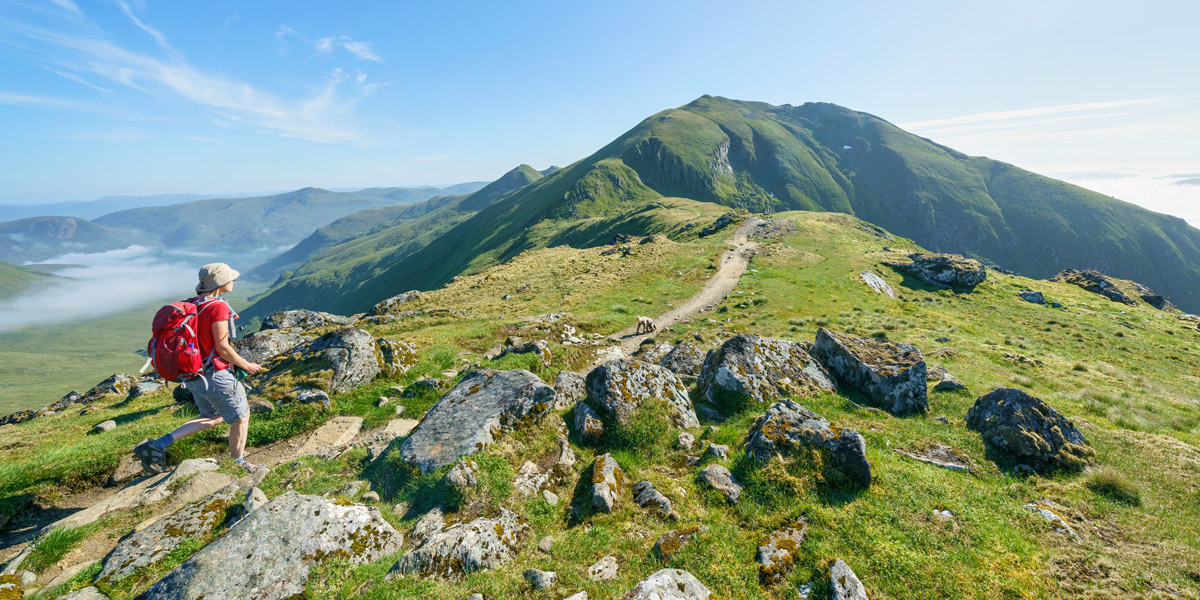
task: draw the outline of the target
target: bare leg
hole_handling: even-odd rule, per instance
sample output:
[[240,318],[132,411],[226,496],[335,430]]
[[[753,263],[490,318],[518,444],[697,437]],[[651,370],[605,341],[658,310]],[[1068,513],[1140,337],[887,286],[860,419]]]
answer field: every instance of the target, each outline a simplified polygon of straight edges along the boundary
[[223,422],[220,416],[215,417],[199,417],[192,419],[180,426],[171,433],[171,439],[176,441],[188,435],[209,429]]
[[244,451],[247,439],[249,416],[230,423],[229,436],[229,451],[231,458],[235,459],[242,458]]

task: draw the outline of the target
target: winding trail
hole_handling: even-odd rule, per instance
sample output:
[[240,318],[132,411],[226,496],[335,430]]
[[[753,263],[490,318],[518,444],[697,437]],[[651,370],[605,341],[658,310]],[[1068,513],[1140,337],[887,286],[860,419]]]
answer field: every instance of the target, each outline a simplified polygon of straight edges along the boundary
[[[693,316],[705,309],[718,303],[736,287],[750,260],[759,246],[758,242],[748,239],[752,232],[765,222],[759,219],[752,218],[743,223],[726,242],[736,247],[724,252],[720,259],[720,267],[706,283],[700,291],[680,305],[654,319],[660,332],[677,323]],[[632,356],[644,340],[653,336],[655,332],[637,334],[636,324],[609,336],[610,340],[619,342],[619,346],[615,346],[625,357]],[[614,357],[611,352],[602,354],[591,367],[594,367]]]

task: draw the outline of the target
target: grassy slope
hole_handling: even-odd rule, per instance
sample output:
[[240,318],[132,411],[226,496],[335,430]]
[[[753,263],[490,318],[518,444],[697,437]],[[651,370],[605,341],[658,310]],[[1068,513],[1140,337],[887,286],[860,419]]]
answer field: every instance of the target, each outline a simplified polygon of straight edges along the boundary
[[31,268],[0,261],[0,299],[14,296],[40,286],[55,278],[53,274]]
[[125,247],[131,244],[146,242],[146,237],[111,229],[80,218],[49,216],[45,217],[35,217],[0,223],[0,260],[17,262],[40,261],[66,253],[79,252],[101,252]]
[[[518,557],[504,568],[455,580],[381,579],[396,557],[355,568],[333,562],[318,568],[308,589],[311,598],[461,598],[478,591],[489,597],[557,598],[582,589],[597,598],[615,597],[661,566],[649,553],[654,540],[664,529],[703,524],[710,530],[667,564],[688,569],[722,598],[792,598],[799,583],[817,581],[816,598],[829,598],[820,568],[835,556],[849,562],[876,598],[1120,598],[1199,597],[1200,508],[1191,500],[1200,481],[1200,421],[1195,328],[1147,306],[1125,307],[1073,286],[995,274],[968,295],[933,289],[881,265],[895,256],[881,248],[913,249],[915,244],[873,237],[839,214],[793,213],[799,231],[782,242],[767,243],[726,303],[729,312],[705,314],[658,336],[662,339],[716,338],[746,332],[810,341],[817,326],[915,344],[970,387],[969,392],[931,392],[929,417],[898,418],[860,408],[839,394],[801,401],[838,425],[863,433],[876,482],[859,495],[826,486],[815,471],[753,468],[740,449],[756,410],[727,419],[707,440],[732,446],[730,465],[747,488],[736,509],[697,484],[667,430],[648,434],[637,449],[577,447],[576,475],[585,480],[594,455],[611,449],[632,482],[649,478],[671,498],[682,520],[672,524],[632,505],[626,492],[616,514],[570,516],[571,503],[587,504],[587,485],[572,481],[555,490],[564,501],[554,508],[540,499],[516,499],[507,483],[524,460],[535,460],[552,447],[558,419],[507,438],[478,457],[487,472],[481,493],[461,506],[464,518],[501,504],[519,511],[531,526]],[[718,238],[636,245],[632,257],[602,256],[599,249],[551,248],[520,253],[509,262],[428,293],[419,305],[464,310],[468,317],[418,317],[372,327],[373,333],[417,343],[422,362],[398,383],[479,359],[480,352],[508,335],[539,336],[518,317],[561,310],[585,333],[611,333],[629,324],[635,314],[660,314],[700,289],[722,244]],[[1098,461],[1129,481],[1140,497],[1139,505],[1115,501],[1089,488],[1086,474],[1023,478],[1001,470],[986,454],[979,436],[961,421],[977,395],[1003,385],[1026,388],[1075,421],[1098,451]],[[80,418],[74,411],[6,429],[0,480],[21,482],[0,489],[0,498],[33,492],[46,496],[56,481],[84,484],[119,456],[120,446],[179,422],[164,394]],[[285,480],[304,493],[322,493],[365,475],[384,495],[383,514],[406,533],[424,509],[448,499],[435,474],[413,478],[396,465],[365,468],[358,453],[333,461],[310,459],[278,468],[263,485],[271,496],[283,492]],[[761,536],[802,513],[812,524],[787,584],[765,589],[755,577],[754,547]],[[964,450],[976,467],[973,475],[945,471],[906,459],[891,449],[941,442]],[[252,421],[251,437],[257,444],[313,425],[325,417],[285,407],[269,418]],[[555,345],[553,367],[541,368],[531,355],[506,357],[487,366],[531,368],[549,382],[560,368],[578,368],[589,359],[581,348]],[[378,424],[392,411],[371,402],[394,381],[381,381],[335,399],[335,413],[361,414]],[[1021,504],[1042,498],[1057,500],[1081,535],[1077,543],[1058,534]],[[672,200],[671,220],[703,223],[721,210],[710,205]],[[600,584],[586,580],[586,566],[611,553],[622,560],[618,579]],[[551,593],[531,592],[520,573],[531,567],[558,571],[561,584]],[[875,269],[899,292],[899,301],[877,295],[856,278],[865,269]],[[173,460],[219,450],[216,433],[173,447]],[[1068,308],[1056,310],[1020,301],[1015,291],[1032,286]],[[82,436],[91,423],[127,414],[115,437]],[[428,395],[398,401],[418,415],[437,398]],[[1004,359],[1009,352],[1033,356],[1046,364],[1034,367]],[[551,534],[556,546],[549,556],[536,550],[536,539]],[[932,511],[945,508],[957,515],[950,524],[933,519]],[[37,449],[50,445],[63,447],[50,463]],[[30,482],[25,474],[43,472],[44,481]],[[414,509],[397,513],[399,501]]]

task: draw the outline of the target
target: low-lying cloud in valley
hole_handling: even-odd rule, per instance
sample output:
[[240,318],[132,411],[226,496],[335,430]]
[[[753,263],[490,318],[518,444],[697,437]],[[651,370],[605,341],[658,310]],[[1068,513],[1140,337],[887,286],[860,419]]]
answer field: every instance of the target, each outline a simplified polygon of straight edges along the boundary
[[[159,301],[169,301],[186,297],[193,291],[199,266],[208,260],[193,253],[171,253],[158,249],[133,245],[122,249],[99,253],[79,253],[67,254],[47,260],[46,264],[73,265],[56,272],[63,278],[29,294],[0,301],[0,334],[30,327],[66,323],[124,311]],[[147,313],[147,335],[152,314]]]

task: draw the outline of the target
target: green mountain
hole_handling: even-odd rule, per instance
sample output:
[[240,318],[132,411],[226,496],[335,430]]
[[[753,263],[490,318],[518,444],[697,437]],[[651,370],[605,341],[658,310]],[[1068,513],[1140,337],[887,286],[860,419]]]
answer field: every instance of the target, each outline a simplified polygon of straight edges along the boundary
[[0,261],[0,299],[13,296],[41,286],[57,278],[55,275],[35,269]]
[[16,262],[40,261],[67,253],[78,252],[85,253],[112,250],[147,241],[144,236],[108,228],[80,218],[70,217],[47,216],[35,217],[0,223],[0,260]]
[[790,210],[835,211],[854,215],[935,250],[968,254],[1031,277],[1046,278],[1065,268],[1091,268],[1148,285],[1186,310],[1200,312],[1200,232],[1183,221],[987,158],[969,156],[904,131],[876,116],[825,103],[777,106],[705,96],[685,106],[655,114],[592,155],[546,177],[459,223],[445,236],[415,249],[409,245],[377,262],[393,265],[384,271],[342,272],[355,280],[300,294],[327,309],[357,310],[405,289],[433,289],[457,275],[502,262],[524,250],[565,243],[577,247],[605,243],[615,230],[633,234],[655,233],[647,222],[621,216],[646,210],[650,201],[664,197],[684,197],[763,213]]
[[[284,273],[267,294],[244,314],[250,316],[261,316],[302,303],[327,309],[344,309],[355,304],[346,301],[359,296],[357,289],[410,254],[420,250],[463,221],[500,199],[542,178],[542,174],[527,165],[520,165],[472,194],[436,197],[424,202],[356,212],[319,229],[292,249],[255,269],[250,275],[261,277],[303,264],[294,271]],[[334,303],[326,303],[323,298],[330,293],[336,297]]]

